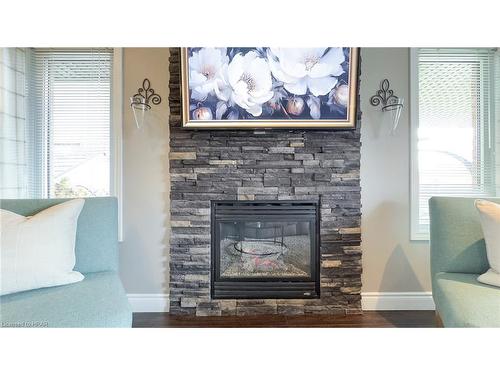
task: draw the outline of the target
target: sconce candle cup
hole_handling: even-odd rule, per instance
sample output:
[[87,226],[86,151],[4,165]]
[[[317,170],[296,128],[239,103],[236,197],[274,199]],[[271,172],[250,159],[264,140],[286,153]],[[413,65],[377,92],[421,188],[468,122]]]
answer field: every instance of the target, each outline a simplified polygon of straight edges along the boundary
[[137,90],[139,91],[130,98],[130,99],[136,125],[138,129],[141,129],[144,122],[145,116],[145,112],[151,110],[151,104],[156,105],[161,104],[161,96],[154,91],[151,86],[149,79],[145,78],[143,81],[142,87]]
[[390,84],[388,79],[384,79],[381,83],[380,88],[370,99],[371,105],[376,107],[381,106],[382,112],[391,112],[392,118],[392,126],[391,133],[394,133],[399,123],[401,112],[404,106],[404,99],[400,98],[394,94],[393,90],[389,88]]

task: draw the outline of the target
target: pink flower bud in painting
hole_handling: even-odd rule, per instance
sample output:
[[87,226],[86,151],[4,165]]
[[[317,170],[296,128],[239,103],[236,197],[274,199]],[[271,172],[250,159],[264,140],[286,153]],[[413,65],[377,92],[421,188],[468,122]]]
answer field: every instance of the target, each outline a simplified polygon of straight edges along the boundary
[[336,104],[337,104],[343,107],[347,107],[349,100],[349,89],[347,85],[340,85],[334,90],[333,94],[333,98]]
[[213,118],[212,112],[210,108],[204,107],[199,107],[193,111],[193,119],[195,120],[199,120],[203,121],[212,120]]
[[305,105],[305,103],[303,99],[299,97],[296,97],[289,99],[287,105],[287,112],[292,115],[297,116],[298,116],[303,112]]

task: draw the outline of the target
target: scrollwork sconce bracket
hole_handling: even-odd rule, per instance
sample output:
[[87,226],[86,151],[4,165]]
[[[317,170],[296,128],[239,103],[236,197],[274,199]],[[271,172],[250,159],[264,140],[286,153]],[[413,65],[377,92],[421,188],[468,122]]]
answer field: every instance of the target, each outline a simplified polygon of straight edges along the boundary
[[143,81],[142,87],[138,89],[138,92],[132,96],[131,101],[131,106],[142,106],[146,110],[151,109],[151,104],[156,105],[161,104],[161,96],[154,91],[151,86],[149,79],[145,78]]
[[394,95],[394,91],[389,88],[390,84],[388,79],[384,79],[381,83],[380,88],[370,99],[371,106],[377,106],[381,105],[381,109],[384,111],[390,109],[390,107],[397,106],[401,105],[398,96]]

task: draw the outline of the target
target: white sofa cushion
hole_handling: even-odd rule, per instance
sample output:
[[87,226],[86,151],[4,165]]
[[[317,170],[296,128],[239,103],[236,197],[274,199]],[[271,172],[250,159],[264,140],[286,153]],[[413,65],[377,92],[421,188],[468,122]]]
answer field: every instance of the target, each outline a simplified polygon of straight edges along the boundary
[[5,210],[0,210],[1,264],[0,295],[4,295],[34,289],[67,284],[80,281],[85,277],[80,273],[73,270],[76,261],[75,252],[77,221],[84,204],[85,199],[74,199],[45,209],[33,216],[27,217]]
[[479,212],[481,225],[483,230],[486,246],[487,256],[490,268],[486,273],[479,276],[478,279],[479,282],[495,286],[500,287],[500,204],[484,200],[479,199],[475,201],[475,205]]

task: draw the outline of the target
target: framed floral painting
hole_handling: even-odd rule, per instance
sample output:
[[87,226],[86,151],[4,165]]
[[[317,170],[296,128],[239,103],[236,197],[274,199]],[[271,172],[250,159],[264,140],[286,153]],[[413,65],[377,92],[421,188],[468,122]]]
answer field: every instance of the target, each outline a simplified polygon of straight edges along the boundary
[[356,107],[358,75],[358,49],[345,47],[301,48],[243,47],[214,48],[182,48],[182,88],[183,126],[195,128],[269,128],[273,127],[290,128],[298,127],[309,128],[337,127],[344,128],[354,128],[356,123]]

